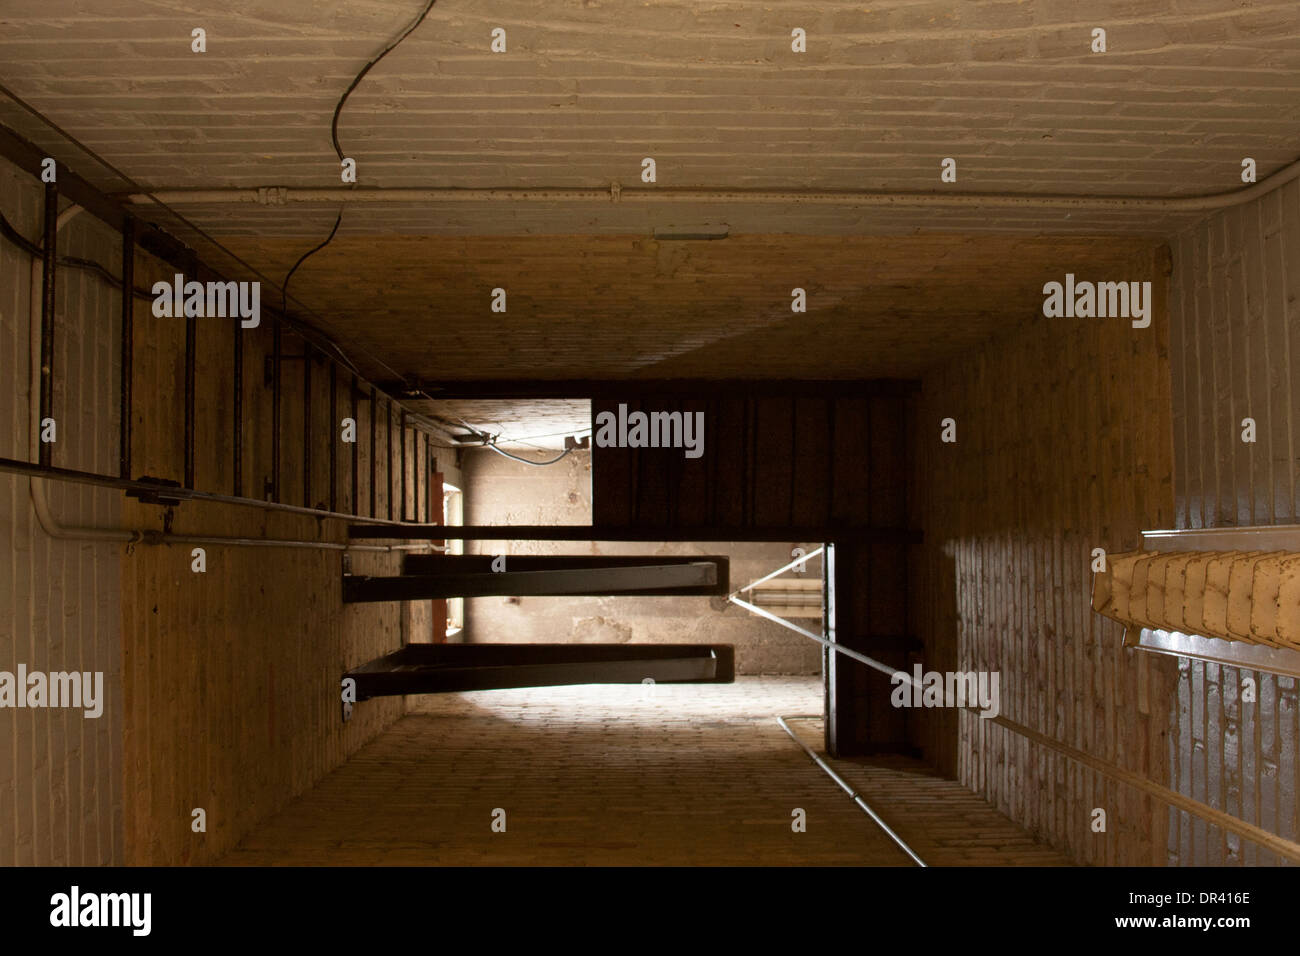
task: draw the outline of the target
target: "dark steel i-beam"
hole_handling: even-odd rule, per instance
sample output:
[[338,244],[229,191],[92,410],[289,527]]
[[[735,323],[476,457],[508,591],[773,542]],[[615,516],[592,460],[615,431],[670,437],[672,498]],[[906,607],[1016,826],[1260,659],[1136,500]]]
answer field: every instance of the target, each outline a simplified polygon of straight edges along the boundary
[[411,644],[394,653],[367,663],[343,675],[354,681],[357,701],[381,696],[583,684],[700,683],[730,683],[734,681],[734,646],[725,644],[707,645],[685,644],[663,645],[595,644],[578,645],[546,644]]
[[400,494],[400,520],[406,521],[408,517],[407,500],[407,437],[406,414],[405,408],[401,408],[399,418],[400,466],[400,478],[399,482]]
[[334,431],[337,427],[337,365],[332,362],[329,366],[330,373],[329,388],[329,418],[327,422],[329,478],[328,485],[328,510],[337,511],[337,444],[338,438]]
[[354,372],[351,376],[350,403],[350,417],[353,424],[353,440],[351,444],[351,467],[350,471],[351,485],[351,510],[354,515],[359,514],[359,478],[358,474],[359,462],[359,444],[357,432],[358,412],[358,381],[357,376]]
[[185,329],[184,386],[184,432],[183,436],[184,474],[183,485],[188,488],[196,487],[195,462],[196,368],[197,330],[197,316],[187,315]]
[[[720,589],[709,593],[729,594],[729,557],[722,555],[698,555],[676,556],[652,555],[625,556],[587,555],[510,555],[505,557],[507,571],[529,571],[584,570],[608,568],[635,568],[708,562],[716,566],[716,586]],[[417,554],[407,552],[403,557],[402,570],[403,575],[434,575],[454,573],[489,573],[501,558],[490,554],[475,555]]]
[[311,371],[313,355],[313,348],[309,342],[303,341],[303,370],[302,374],[303,390],[303,507],[311,507],[312,435],[312,394]]
[[696,561],[691,563],[560,570],[463,572],[379,577],[350,575],[343,577],[343,603],[359,603],[511,595],[517,596],[716,595],[721,593],[717,565],[711,562]]
[[732,541],[779,542],[794,541],[815,542],[862,539],[885,544],[905,545],[922,541],[921,532],[914,529],[878,526],[835,525],[750,527],[703,525],[679,525],[660,528],[592,525],[565,525],[493,526],[471,525],[449,527],[427,524],[381,525],[359,523],[349,525],[349,536],[354,539],[433,540],[503,540],[612,541],[647,542],[667,541],[726,542]]
[[121,302],[120,389],[119,476],[128,480],[131,476],[133,397],[134,294],[135,232],[135,218],[128,216],[124,218],[121,235],[122,257]]
[[[39,402],[39,429],[44,432],[47,420],[53,418],[53,377],[54,335],[57,245],[58,190],[53,184],[46,184],[44,194],[43,246],[42,251],[41,324]],[[38,462],[45,467],[52,464],[52,443],[40,441]]]
[[369,516],[377,519],[377,491],[376,487],[377,473],[377,390],[372,386],[370,391],[369,408],[370,451],[369,464],[370,473],[369,478]]
[[272,427],[271,494],[274,501],[280,501],[281,460],[280,455],[282,343],[282,332],[279,320],[273,320],[272,348],[273,352],[272,363]]
[[243,496],[243,385],[244,355],[242,323],[236,321],[233,325],[233,353],[232,412],[233,424],[232,449],[233,492],[236,497]]
[[389,521],[393,520],[394,511],[393,504],[393,446],[392,423],[392,401],[387,401],[386,406],[386,426],[387,442],[386,465],[385,473],[386,479],[387,515]]

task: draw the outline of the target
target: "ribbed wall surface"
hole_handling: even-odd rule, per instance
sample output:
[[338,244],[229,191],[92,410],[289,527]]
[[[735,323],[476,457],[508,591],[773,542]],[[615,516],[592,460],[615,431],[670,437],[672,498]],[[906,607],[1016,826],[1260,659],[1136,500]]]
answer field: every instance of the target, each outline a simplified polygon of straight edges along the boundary
[[[1154,281],[1152,327],[1136,330],[1125,320],[1031,318],[1007,334],[925,377],[919,412],[918,464],[924,534],[917,615],[926,650],[926,669],[999,671],[1001,716],[1111,764],[1163,782],[1168,699],[1176,670],[1172,661],[1123,649],[1121,627],[1093,613],[1089,605],[1091,549],[1122,551],[1136,547],[1141,530],[1172,520],[1171,462],[1163,253],[1154,247],[1121,270],[1100,276]],[[1164,805],[969,711],[941,710],[930,749],[940,765],[1024,827],[1081,862],[1102,865],[1149,865],[1163,859]],[[956,443],[940,443],[940,421],[950,417],[956,421]],[[1097,263],[1063,260],[1060,271],[1091,272]],[[1106,832],[1091,830],[1096,808],[1106,810]]]
[[[119,550],[116,545],[53,541],[36,524],[27,479],[4,474],[0,479],[0,671],[15,673],[21,663],[30,670],[104,672],[103,715],[93,720],[77,709],[0,709],[0,864],[83,865],[123,862],[121,778],[122,761],[119,609]],[[58,270],[54,410],[58,439],[53,451],[54,465],[113,473],[117,467],[118,296],[116,290],[91,273],[66,269]],[[28,459],[29,311],[30,257],[6,240],[0,240],[0,456]],[[62,524],[111,525],[118,521],[119,495],[51,482],[48,494],[52,512]],[[43,202],[41,185],[0,160],[0,211],[30,241],[40,237]],[[84,214],[71,221],[60,234],[59,253],[93,259],[116,271],[120,254],[115,236],[101,224]]]
[[[1214,216],[1173,241],[1171,364],[1174,413],[1177,522],[1183,528],[1297,523],[1300,492],[1300,301],[1300,185],[1293,183],[1257,200]],[[1300,722],[1296,680],[1213,664],[1181,661],[1175,709],[1170,787],[1294,840],[1300,830],[1297,801],[1300,790]],[[1274,857],[1181,813],[1171,814],[1170,860],[1181,863],[1275,863]],[[1243,418],[1256,420],[1257,442],[1242,442]],[[1241,701],[1244,678],[1256,681],[1257,702]]]

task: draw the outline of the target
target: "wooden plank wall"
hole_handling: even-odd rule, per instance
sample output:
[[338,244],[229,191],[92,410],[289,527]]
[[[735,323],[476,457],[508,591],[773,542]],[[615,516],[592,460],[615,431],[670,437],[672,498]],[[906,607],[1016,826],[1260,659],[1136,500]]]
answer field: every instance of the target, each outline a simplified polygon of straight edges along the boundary
[[[1300,523],[1300,282],[1300,184],[1291,183],[1255,200],[1219,213],[1175,238],[1173,245],[1171,364],[1176,445],[1176,518],[1178,527],[1190,528]],[[1176,727],[1168,786],[1294,841],[1300,836],[1300,693],[1296,679],[1188,660],[1181,663],[1171,719]],[[1286,861],[1184,813],[1170,811],[1169,861],[1192,865],[1280,864]],[[1257,442],[1241,441],[1243,418],[1257,421]],[[1244,679],[1255,680],[1257,702],[1242,701]]]
[[[678,534],[698,525],[737,529],[819,525],[853,528],[907,526],[912,424],[910,403],[905,393],[822,398],[811,385],[806,395],[708,398],[646,396],[622,400],[629,410],[704,412],[703,456],[688,460],[680,449],[593,448],[593,514],[596,525],[661,528]],[[897,542],[877,541],[870,544],[842,545],[838,555],[838,641],[895,665],[905,665],[911,641],[906,629],[909,618],[908,549]],[[889,706],[889,678],[858,663],[839,659],[828,663],[834,719],[828,735],[832,751],[840,755],[884,751],[910,751],[920,737],[912,726],[926,716]],[[619,401],[593,400],[593,421],[602,411],[618,412]]]
[[[133,864],[203,863],[222,857],[252,828],[302,793],[402,714],[401,698],[365,702],[346,726],[340,720],[339,679],[344,670],[398,648],[406,636],[431,627],[426,601],[417,617],[401,604],[343,606],[340,591],[341,555],[337,552],[277,548],[206,546],[207,572],[191,571],[191,545],[127,547],[121,559],[126,861]],[[233,493],[233,359],[236,334],[243,342],[243,493],[259,498],[271,473],[271,389],[264,383],[264,358],[273,351],[270,318],[264,314],[260,328],[239,332],[232,320],[199,319],[196,349],[196,487],[205,490]],[[149,300],[139,300],[135,312],[133,475],[183,478],[185,321],[153,317]],[[283,360],[281,500],[294,505],[329,503],[329,443],[338,441],[335,486],[338,511],[352,512],[352,447],[339,441],[338,419],[350,413],[350,376],[338,375],[336,419],[331,422],[329,365],[312,361],[309,438],[304,433],[303,359]],[[358,401],[357,512],[371,513],[371,430],[376,429],[375,514],[399,514],[401,442],[407,443],[407,515],[424,521],[428,514],[427,478],[416,462],[429,453],[426,436],[400,430],[400,415],[381,398],[372,420],[368,398]],[[183,533],[346,541],[345,522],[237,506],[185,503],[172,510],[128,500],[122,514],[126,525]],[[137,257],[137,285],[171,279],[177,270],[140,253]],[[398,556],[356,553],[355,573],[398,573]],[[287,331],[281,344],[284,356],[303,356],[303,342]],[[207,832],[192,832],[192,809],[207,811]],[[304,442],[311,440],[311,487],[304,485]]]
[[[1091,612],[1089,600],[1091,550],[1132,550],[1141,530],[1169,526],[1173,520],[1172,439],[1166,309],[1167,251],[1153,246],[1132,251],[1127,268],[1113,279],[1154,281],[1155,302],[1151,328],[1134,330],[1125,319],[1046,319],[1040,312],[1004,335],[926,376],[920,400],[917,479],[925,538],[918,574],[917,620],[931,670],[998,670],[1002,716],[1163,785],[1169,758],[1169,699],[1177,685],[1174,661],[1121,648],[1121,627]],[[1143,865],[1164,862],[1166,807],[971,713],[945,711],[929,728],[937,764],[1040,838],[1085,863]],[[940,421],[951,416],[957,422],[957,443],[940,443]],[[1094,807],[1107,810],[1107,830],[1099,834],[1090,827]],[[1087,263],[1066,261],[1059,271],[1085,272]]]
[[[0,670],[14,675],[21,663],[33,671],[103,672],[103,714],[94,719],[75,709],[0,709],[0,865],[85,866],[121,864],[124,860],[123,833],[118,548],[112,544],[51,539],[44,533],[33,512],[27,477],[0,475]],[[56,270],[54,415],[58,431],[51,459],[56,466],[114,472],[117,466],[117,347],[119,323],[116,291],[92,273],[61,267]],[[29,459],[30,256],[6,240],[0,238],[0,456]],[[46,485],[51,514],[65,525],[113,526],[119,521],[119,494],[52,482]],[[37,241],[42,230],[43,188],[33,177],[0,159],[0,211],[22,236]],[[119,268],[117,239],[114,232],[83,212],[60,230],[58,248],[61,255],[96,259],[112,270]]]

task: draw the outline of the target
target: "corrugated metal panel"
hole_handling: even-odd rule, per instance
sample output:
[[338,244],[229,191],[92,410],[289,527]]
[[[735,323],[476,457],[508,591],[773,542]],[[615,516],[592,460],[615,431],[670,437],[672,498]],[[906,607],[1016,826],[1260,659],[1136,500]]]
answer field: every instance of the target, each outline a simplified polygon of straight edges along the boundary
[[[1286,524],[1298,521],[1300,456],[1300,301],[1300,185],[1293,183],[1257,200],[1213,216],[1173,241],[1171,364],[1174,409],[1177,522],[1180,528]],[[1170,786],[1294,841],[1300,829],[1296,800],[1300,789],[1300,717],[1296,679],[1184,659],[1180,667],[1171,749]],[[1285,862],[1181,813],[1170,813],[1170,862],[1189,864]],[[1257,441],[1251,445],[1241,440],[1243,418],[1257,422]],[[1242,701],[1245,678],[1255,681],[1257,702]]]
[[[51,541],[38,526],[30,506],[27,479],[0,476],[0,669],[14,673],[20,663],[35,671],[103,671],[105,703],[102,716],[92,720],[76,709],[0,709],[0,864],[88,865],[122,863],[119,556],[115,545]],[[55,345],[57,442],[53,456],[55,465],[111,472],[116,468],[118,307],[116,293],[92,274],[60,269]],[[0,242],[0,385],[3,402],[0,455],[28,458],[29,256],[7,242]],[[49,496],[52,512],[65,524],[109,525],[118,521],[118,496],[75,486],[51,486]],[[0,162],[0,210],[29,239],[39,236],[42,201],[40,186],[8,164]],[[115,270],[119,253],[112,233],[86,215],[67,224],[60,240],[60,253],[95,259]]]

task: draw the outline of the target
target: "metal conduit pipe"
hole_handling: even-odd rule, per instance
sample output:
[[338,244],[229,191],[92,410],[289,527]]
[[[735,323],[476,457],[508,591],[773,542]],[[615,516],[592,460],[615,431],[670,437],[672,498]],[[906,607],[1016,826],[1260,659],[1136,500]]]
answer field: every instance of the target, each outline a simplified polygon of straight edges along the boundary
[[[432,550],[445,550],[431,544],[397,545],[358,545],[296,539],[262,539],[227,536],[201,536],[157,532],[149,529],[126,529],[61,525],[51,513],[46,493],[46,480],[74,481],[78,479],[62,476],[40,477],[29,473],[29,495],[37,522],[48,537],[60,540],[156,544],[211,544],[217,546],[250,546],[317,549],[321,550],[389,552]],[[41,257],[32,256],[30,271],[29,318],[30,361],[29,370],[29,445],[31,460],[38,461],[40,452],[41,314],[41,296],[37,293],[42,287],[44,269]],[[84,209],[72,204],[60,213],[55,222],[54,235]],[[197,495],[202,498],[238,504],[257,505],[261,502],[224,496]],[[300,511],[322,517],[320,512],[288,506],[276,510]],[[351,519],[351,515],[339,514],[335,517]]]
[[823,760],[796,735],[786,722],[788,720],[817,720],[824,719],[819,715],[797,715],[785,717],[776,717],[777,721],[785,732],[802,748],[809,758],[827,774],[919,867],[928,866],[911,847],[891,828],[883,820],[858,793]]
[[831,650],[849,657],[892,677],[897,677],[910,686],[917,686],[913,677],[905,672],[892,667],[859,652],[830,641],[823,637],[792,623],[765,609],[737,597],[733,594],[728,597],[729,601],[749,611],[805,636]]
[[753,581],[748,585],[732,592],[729,598],[754,589],[758,586],[778,576],[788,570],[804,564],[813,558],[820,556],[824,551],[824,545],[808,553],[795,558],[790,562],[764,576]]
[[280,205],[295,202],[362,204],[372,203],[503,202],[576,202],[800,204],[915,207],[1048,208],[1190,212],[1212,211],[1243,203],[1300,178],[1300,159],[1264,180],[1241,189],[1212,194],[1164,197],[1109,195],[1007,193],[881,192],[850,190],[797,190],[622,187],[616,183],[606,188],[436,188],[414,187],[374,188],[319,188],[273,187],[213,189],[167,189],[125,195],[132,204],[213,204],[242,203]]
[[[1294,861],[1300,862],[1300,845],[1223,811],[1148,780],[1144,776],[1109,763],[1090,754],[1072,747],[1031,728],[998,715],[988,718],[992,722],[1095,771],[1155,797],[1170,806],[1193,814],[1230,832],[1236,833],[1257,844]],[[919,686],[913,676],[838,644],[834,643],[758,607],[733,596],[729,599],[734,603],[812,639],[834,651],[859,661],[912,687]]]

